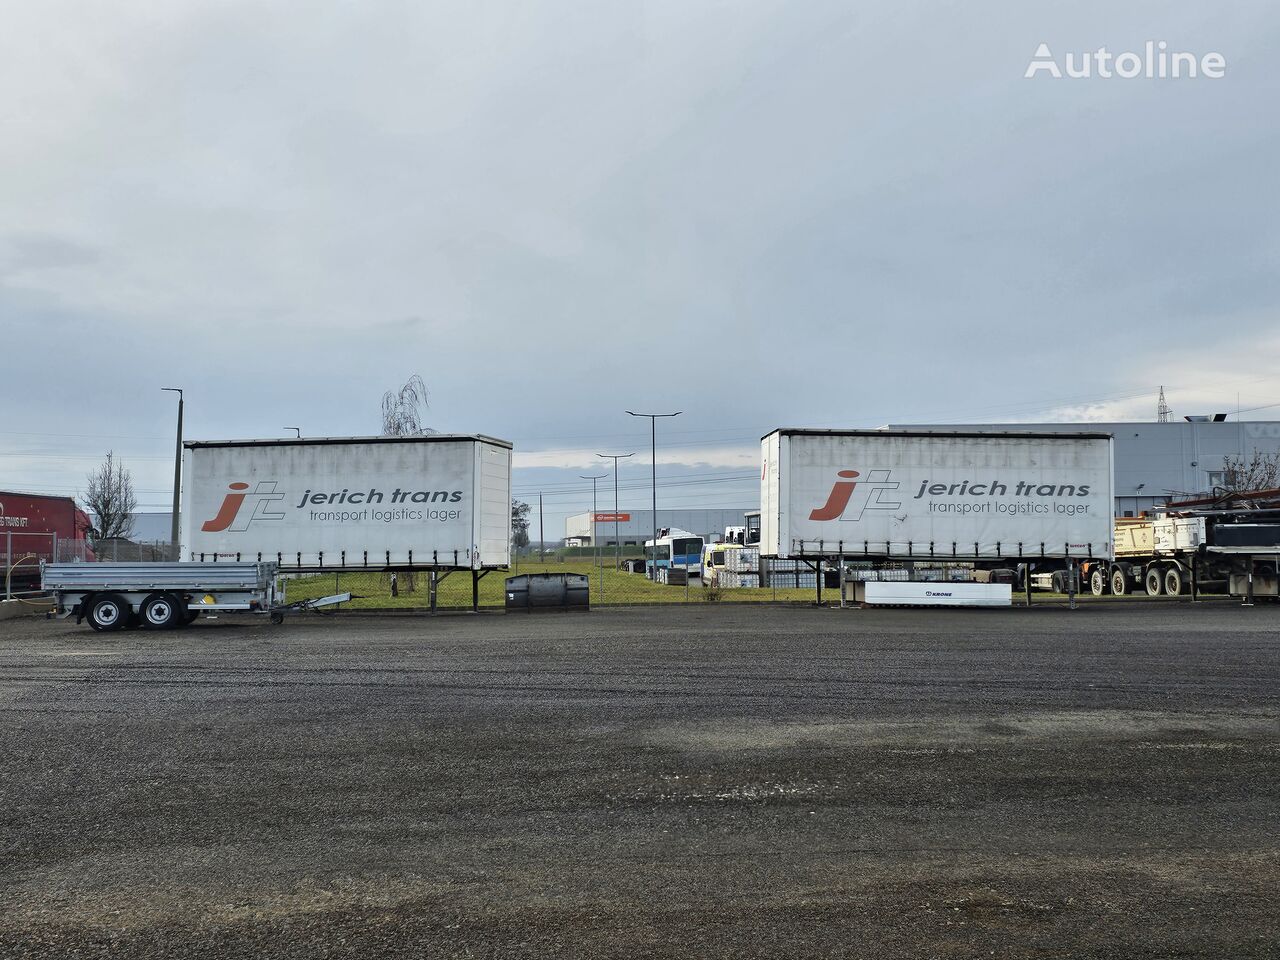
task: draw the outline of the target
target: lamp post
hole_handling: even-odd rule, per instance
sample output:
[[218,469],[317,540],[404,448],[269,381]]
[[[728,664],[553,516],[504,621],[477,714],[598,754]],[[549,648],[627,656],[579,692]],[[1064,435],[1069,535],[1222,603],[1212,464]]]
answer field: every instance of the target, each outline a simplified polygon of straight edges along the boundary
[[654,556],[654,563],[649,563],[646,556],[646,567],[650,580],[656,580],[656,548],[657,532],[656,501],[656,418],[672,418],[680,415],[683,411],[667,414],[655,414],[639,413],[627,410],[628,415],[641,418],[649,418],[651,422],[652,489],[652,509]]
[[301,435],[300,431],[300,427],[294,426],[287,426],[283,429],[295,431],[295,438],[300,439]]
[[602,475],[580,475],[580,479],[588,479],[592,481],[593,498],[590,528],[593,548],[593,553],[597,571],[598,593],[602,585],[600,582],[601,578],[599,558],[598,541],[596,533],[596,522],[597,500],[596,493],[598,480],[607,477],[607,473]]
[[618,466],[618,460],[635,455],[630,453],[624,455],[616,455],[596,454],[600,457],[613,460],[614,471],[615,501],[614,515],[615,537],[615,570],[620,569],[620,538],[619,529]]
[[179,560],[178,552],[179,544],[179,522],[183,425],[184,397],[182,388],[161,388],[163,392],[178,392],[178,401],[172,508],[171,525],[171,553],[173,561]]

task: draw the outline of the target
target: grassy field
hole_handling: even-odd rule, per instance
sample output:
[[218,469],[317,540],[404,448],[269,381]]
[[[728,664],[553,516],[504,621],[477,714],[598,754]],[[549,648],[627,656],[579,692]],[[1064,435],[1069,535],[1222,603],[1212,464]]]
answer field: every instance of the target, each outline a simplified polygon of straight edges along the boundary
[[[589,577],[592,605],[608,605],[724,602],[733,603],[814,603],[814,588],[737,588],[708,592],[696,581],[687,587],[655,584],[642,575],[615,571],[610,566],[598,571],[589,559],[540,562],[528,559],[515,564],[508,571],[493,571],[480,581],[479,602],[482,607],[497,608],[505,605],[504,581],[509,576],[547,572],[585,574]],[[358,598],[343,608],[368,609],[415,609],[429,607],[428,573],[398,574],[398,596],[391,596],[390,574],[372,572],[304,576],[287,580],[287,597],[290,602],[349,591]],[[449,574],[439,585],[438,609],[471,608],[471,576],[466,570]],[[1078,602],[1185,602],[1187,598],[1151,597],[1141,594],[1119,597],[1094,597],[1087,592],[1078,595]],[[1033,603],[1067,603],[1066,595],[1036,591]],[[838,602],[838,590],[823,589],[824,602]],[[1022,594],[1014,592],[1014,606],[1023,605]],[[1226,599],[1207,595],[1203,599]]]
[[[510,576],[541,573],[584,573],[589,577],[592,604],[747,602],[811,602],[816,598],[813,588],[721,589],[714,597],[696,581],[688,586],[670,586],[650,582],[644,575],[619,572],[607,566],[600,572],[589,559],[540,563],[534,560],[514,564],[509,571],[493,571],[480,581],[479,602],[482,607],[502,607],[505,603],[504,580]],[[398,596],[391,596],[390,574],[372,572],[311,575],[287,581],[287,598],[290,602],[348,591],[358,596],[348,607],[368,609],[421,608],[429,606],[428,573],[398,574]],[[472,583],[468,571],[450,573],[439,585],[438,608],[470,608]],[[836,600],[836,591],[832,590],[823,594]]]

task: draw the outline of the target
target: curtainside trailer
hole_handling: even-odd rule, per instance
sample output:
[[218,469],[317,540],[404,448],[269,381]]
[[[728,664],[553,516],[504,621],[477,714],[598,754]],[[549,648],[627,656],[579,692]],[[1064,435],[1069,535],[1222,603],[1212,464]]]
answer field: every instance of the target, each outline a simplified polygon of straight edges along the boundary
[[761,508],[761,552],[763,556],[808,560],[853,559],[967,563],[980,570],[1010,568],[1026,579],[1036,571],[1069,571],[1082,560],[1111,557],[1113,511],[1112,436],[1100,433],[970,432],[778,429],[762,438]]
[[276,561],[283,572],[373,570],[471,570],[478,573],[509,566],[511,443],[488,437],[434,434],[426,436],[219,441],[191,441],[184,444],[182,559],[190,561]]

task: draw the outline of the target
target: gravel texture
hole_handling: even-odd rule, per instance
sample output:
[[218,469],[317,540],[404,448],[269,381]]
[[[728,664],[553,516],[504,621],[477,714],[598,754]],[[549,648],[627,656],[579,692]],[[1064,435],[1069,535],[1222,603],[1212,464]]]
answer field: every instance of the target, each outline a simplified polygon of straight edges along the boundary
[[1075,610],[934,611],[735,607],[611,609],[584,614],[305,618],[283,624],[229,618],[174,632],[98,634],[66,622],[6,621],[0,636],[0,957],[23,957],[914,957],[1270,957],[1280,952],[1280,608],[1228,604],[1098,604]]

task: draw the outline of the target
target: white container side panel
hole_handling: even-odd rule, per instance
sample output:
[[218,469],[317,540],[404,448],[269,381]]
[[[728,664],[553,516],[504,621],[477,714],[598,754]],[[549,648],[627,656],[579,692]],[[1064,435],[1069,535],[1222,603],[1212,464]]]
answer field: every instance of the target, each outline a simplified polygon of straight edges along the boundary
[[511,449],[480,442],[477,446],[478,510],[478,553],[474,562],[475,567],[489,567],[508,566],[510,561],[511,527]]
[[471,567],[475,556],[476,440],[425,442],[197,446],[186,449],[183,488],[183,559],[280,560],[286,570],[290,565],[336,567],[402,565]]
[[761,533],[760,552],[766,556],[777,556],[782,537],[779,525],[781,517],[779,498],[781,487],[779,472],[779,447],[781,439],[779,434],[772,433],[761,440]]
[[989,584],[967,583],[945,584],[913,582],[868,582],[858,585],[863,594],[862,601],[870,605],[933,606],[996,606],[1007,607],[1012,605],[1012,587],[1007,584]]
[[1111,440],[1106,437],[1024,437],[1008,434],[973,436],[874,434],[798,434],[782,435],[777,469],[765,468],[778,478],[779,532],[773,556],[827,555],[960,558],[1111,557],[1113,512]]

